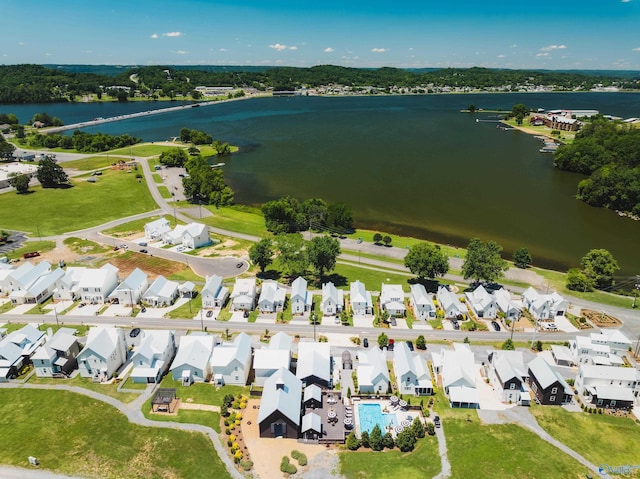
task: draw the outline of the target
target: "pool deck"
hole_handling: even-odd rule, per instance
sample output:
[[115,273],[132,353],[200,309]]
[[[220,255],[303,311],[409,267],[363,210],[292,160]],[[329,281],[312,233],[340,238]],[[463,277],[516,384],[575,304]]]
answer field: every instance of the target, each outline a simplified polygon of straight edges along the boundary
[[[321,419],[323,435],[319,442],[322,443],[343,443],[345,439],[345,429],[344,425],[345,409],[340,391],[323,390],[322,395],[321,408],[307,408],[304,412],[313,412],[319,415]],[[329,412],[337,414],[334,420],[329,420]]]
[[[355,420],[355,429],[357,437],[361,437],[362,433],[360,427],[359,404],[375,404],[380,405],[382,413],[395,414],[397,419],[397,423],[401,425],[408,420],[411,424],[415,418],[418,416],[424,425],[425,420],[421,411],[416,409],[402,408],[398,406],[393,406],[390,400],[382,399],[373,400],[365,399],[367,400],[353,401],[353,408]],[[382,431],[383,435],[387,432],[390,432],[394,438],[398,435],[394,429]]]

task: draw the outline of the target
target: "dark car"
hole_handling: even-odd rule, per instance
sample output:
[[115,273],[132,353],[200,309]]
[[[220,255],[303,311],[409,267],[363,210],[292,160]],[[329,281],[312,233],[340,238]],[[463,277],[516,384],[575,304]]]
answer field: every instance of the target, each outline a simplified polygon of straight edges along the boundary
[[406,341],[407,346],[410,351],[414,351],[414,346],[412,342],[412,341],[408,340],[410,341]]
[[363,346],[364,348],[368,348],[369,346],[368,338],[364,338],[363,341]]
[[140,253],[146,253],[144,254],[148,253],[148,250],[144,249],[142,249],[141,248]]
[[138,327],[134,328],[130,331],[130,337],[133,338],[137,337],[140,333],[140,328],[136,328]]
[[244,318],[248,318],[249,317],[249,313],[248,311],[244,311],[243,316]]
[[397,321],[395,317],[392,317],[390,320],[391,327],[392,326],[397,326]]
[[236,266],[237,268],[241,268],[243,267],[243,263],[241,262],[237,263]]
[[461,329],[460,328],[460,326],[457,320],[453,319],[455,320],[452,320],[452,324],[454,329],[457,330]]
[[492,327],[493,327],[495,331],[499,331],[502,329],[497,321],[492,321]]
[[208,318],[212,317],[213,313],[213,311],[207,311],[206,316]]
[[436,415],[433,420],[436,428],[440,428],[441,426],[441,424],[440,419],[438,415]]

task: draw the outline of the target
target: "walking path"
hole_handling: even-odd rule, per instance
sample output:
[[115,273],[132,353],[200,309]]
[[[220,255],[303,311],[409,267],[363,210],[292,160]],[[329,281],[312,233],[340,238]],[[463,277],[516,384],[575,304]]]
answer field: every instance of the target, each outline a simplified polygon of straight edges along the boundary
[[[451,476],[451,467],[450,463],[448,459],[446,439],[443,426],[435,429],[437,440],[438,438],[438,444],[439,454],[441,459],[441,463],[442,471],[433,479],[445,479]],[[433,410],[431,414],[436,414]]]
[[215,449],[218,456],[225,466],[231,477],[235,479],[246,479],[246,477],[238,471],[228,455],[217,432],[211,428],[202,425],[185,423],[152,421],[144,417],[141,407],[151,396],[155,388],[153,386],[149,387],[137,398],[129,404],[122,403],[116,399],[94,391],[75,386],[59,385],[45,385],[8,383],[4,384],[0,387],[13,388],[21,388],[55,390],[65,390],[84,395],[106,403],[116,408],[127,417],[130,422],[141,426],[183,430],[202,433],[209,437]]

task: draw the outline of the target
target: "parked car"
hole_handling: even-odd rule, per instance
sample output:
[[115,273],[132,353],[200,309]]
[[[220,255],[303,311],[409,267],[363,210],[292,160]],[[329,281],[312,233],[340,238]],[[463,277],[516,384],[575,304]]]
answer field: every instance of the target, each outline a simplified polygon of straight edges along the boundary
[[212,317],[213,313],[213,311],[207,311],[206,316],[208,318]]
[[143,247],[144,247],[148,246],[147,242],[140,242],[139,245]]
[[363,341],[363,346],[364,348],[368,348],[369,346],[368,338],[364,338]]
[[499,331],[502,329],[497,321],[492,321],[491,324],[495,331]]
[[237,269],[238,268],[242,268],[244,264],[242,263],[244,262],[240,262],[236,264]]
[[129,336],[130,335],[131,338],[133,338],[137,337],[140,333],[141,332],[140,328],[136,328],[138,327],[131,329]]
[[433,419],[435,427],[440,429],[441,425],[440,419],[438,415],[435,415]]
[[393,339],[389,339],[388,342],[388,350],[393,352],[395,344],[395,340]]
[[144,254],[148,253],[148,250],[144,249],[142,249],[141,248],[140,253],[146,253]]
[[244,311],[243,316],[244,318],[248,318],[249,317],[249,313],[248,311]]
[[414,351],[414,346],[412,342],[413,341],[407,340],[409,341],[406,341],[407,346],[410,351]]
[[141,312],[144,313],[146,312],[146,307],[142,306],[141,308]]
[[460,326],[457,320],[453,319],[452,322],[453,327],[455,330],[459,330],[460,328]]

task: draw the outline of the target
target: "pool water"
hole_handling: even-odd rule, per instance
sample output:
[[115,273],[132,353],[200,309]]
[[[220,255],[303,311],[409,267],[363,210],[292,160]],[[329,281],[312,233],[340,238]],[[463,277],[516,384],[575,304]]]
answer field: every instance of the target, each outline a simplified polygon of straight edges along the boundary
[[394,427],[398,425],[396,414],[391,414],[383,413],[380,404],[358,404],[358,410],[360,429],[360,433],[367,431],[369,434],[376,424],[379,425],[383,435],[385,434],[387,425]]

